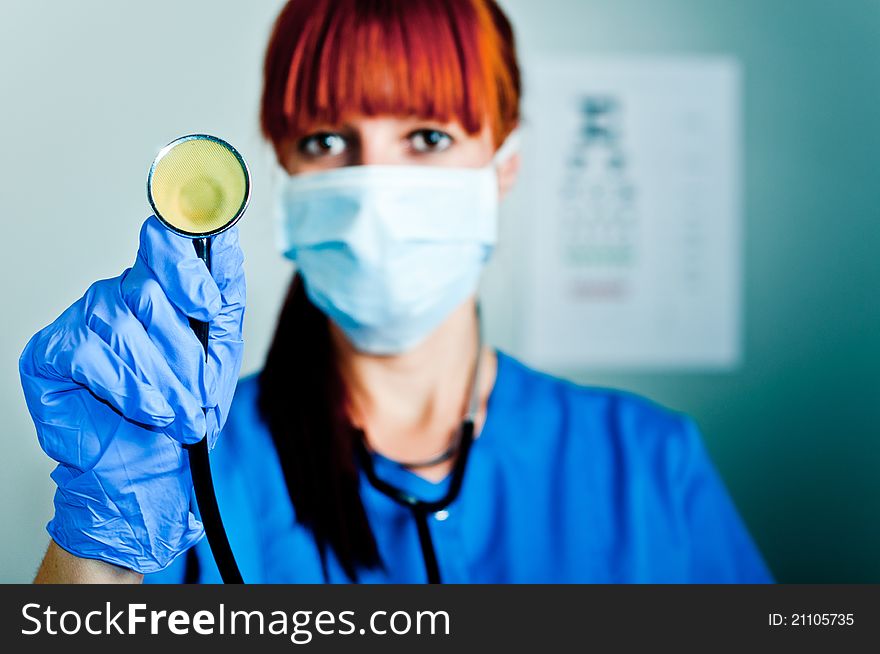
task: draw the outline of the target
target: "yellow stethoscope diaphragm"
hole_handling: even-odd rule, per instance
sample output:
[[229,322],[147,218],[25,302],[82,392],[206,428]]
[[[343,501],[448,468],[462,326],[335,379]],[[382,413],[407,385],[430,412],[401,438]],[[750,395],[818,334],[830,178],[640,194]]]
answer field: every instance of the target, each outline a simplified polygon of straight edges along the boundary
[[157,218],[176,233],[193,238],[212,236],[234,225],[245,211],[250,196],[250,178],[246,163],[237,150],[224,140],[206,134],[192,134],[176,139],[160,150],[149,171],[147,187],[149,201]]

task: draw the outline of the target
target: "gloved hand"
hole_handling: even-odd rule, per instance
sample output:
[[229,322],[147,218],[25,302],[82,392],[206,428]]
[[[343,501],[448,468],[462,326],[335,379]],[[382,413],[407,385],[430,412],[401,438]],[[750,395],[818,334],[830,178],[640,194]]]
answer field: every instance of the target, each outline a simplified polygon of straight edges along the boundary
[[[195,443],[207,434],[211,447],[226,419],[241,366],[245,283],[237,230],[231,229],[213,238],[211,273],[197,257],[190,240],[171,233],[153,216],[143,224],[136,263],[118,277],[95,282],[85,295],[29,341],[19,361],[24,395],[42,447],[59,464],[51,475],[57,485],[54,516],[47,528],[55,543],[77,556],[102,560],[143,573],[159,571],[202,537],[203,527],[190,511],[192,485],[184,443]],[[186,318],[211,322],[208,361]]]

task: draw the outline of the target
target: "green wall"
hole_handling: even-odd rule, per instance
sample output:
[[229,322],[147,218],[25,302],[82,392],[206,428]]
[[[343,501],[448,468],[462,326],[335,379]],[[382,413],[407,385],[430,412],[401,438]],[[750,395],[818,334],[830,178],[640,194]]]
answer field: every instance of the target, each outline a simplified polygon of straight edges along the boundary
[[585,370],[560,371],[582,382],[629,388],[694,415],[701,427],[709,450],[777,579],[787,582],[880,582],[880,255],[880,0],[509,0],[503,3],[517,27],[523,59],[534,53],[645,54],[730,54],[740,59],[744,73],[745,197],[743,363],[734,373],[650,373]]

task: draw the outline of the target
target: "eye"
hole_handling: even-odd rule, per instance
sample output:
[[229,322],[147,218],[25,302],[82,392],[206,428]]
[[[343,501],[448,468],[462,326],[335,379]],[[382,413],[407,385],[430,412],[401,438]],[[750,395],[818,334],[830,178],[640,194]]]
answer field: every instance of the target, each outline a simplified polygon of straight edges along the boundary
[[299,141],[298,148],[303,154],[313,157],[330,156],[335,156],[340,154],[346,149],[346,142],[344,137],[338,133],[326,132],[320,132],[304,137]]
[[421,129],[413,132],[408,136],[413,150],[420,153],[435,152],[441,152],[449,148],[453,142],[453,138],[445,132],[435,129]]

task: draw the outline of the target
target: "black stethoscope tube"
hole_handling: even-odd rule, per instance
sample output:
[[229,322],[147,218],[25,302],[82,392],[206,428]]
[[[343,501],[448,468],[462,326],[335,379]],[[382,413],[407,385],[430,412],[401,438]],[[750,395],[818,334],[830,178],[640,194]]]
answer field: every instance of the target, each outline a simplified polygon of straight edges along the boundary
[[[188,452],[190,468],[196,500],[208,542],[224,584],[242,584],[243,580],[235,559],[223,524],[218,505],[211,472],[207,436],[193,445],[183,445]],[[211,238],[199,238],[192,241],[197,255],[210,270],[211,264]],[[190,325],[204,349],[206,360],[208,356],[209,323],[190,319]]]
[[440,584],[442,581],[438,563],[436,553],[428,524],[428,513],[424,511],[413,508],[412,511],[417,528],[421,548],[426,570],[427,583],[432,584]]
[[442,498],[432,501],[424,501],[416,497],[378,477],[375,471],[372,458],[366,447],[362,431],[357,442],[357,450],[363,472],[372,486],[394,501],[410,510],[416,523],[421,548],[426,570],[428,583],[437,584],[442,583],[436,553],[430,533],[428,521],[429,516],[448,507],[459,495],[462,485],[466,466],[473,441],[474,429],[473,419],[469,416],[461,423],[457,458],[454,464],[447,491]]

